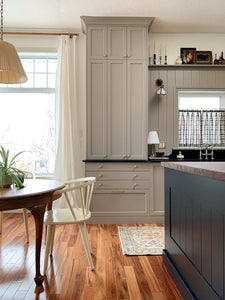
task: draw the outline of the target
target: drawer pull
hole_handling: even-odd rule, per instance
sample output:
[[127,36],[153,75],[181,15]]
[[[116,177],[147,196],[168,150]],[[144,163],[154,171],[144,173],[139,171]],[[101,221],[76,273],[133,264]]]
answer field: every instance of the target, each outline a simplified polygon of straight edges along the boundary
[[134,180],[137,176],[135,173],[133,176],[133,178]]
[[99,174],[98,177],[100,178],[104,175],[101,174]]
[[102,165],[99,165],[98,168],[101,169],[102,167]]
[[100,187],[104,184],[100,183],[99,182],[98,187]]
[[137,187],[137,183],[134,183],[133,186],[135,189]]
[[133,165],[135,166],[132,168],[136,169],[137,167],[137,165]]

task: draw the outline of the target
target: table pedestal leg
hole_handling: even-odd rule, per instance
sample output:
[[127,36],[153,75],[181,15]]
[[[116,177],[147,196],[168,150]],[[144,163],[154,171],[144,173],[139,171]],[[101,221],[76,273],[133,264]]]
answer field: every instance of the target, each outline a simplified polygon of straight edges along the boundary
[[34,280],[36,284],[37,287],[42,285],[44,278],[45,277],[41,275],[40,270],[40,256],[42,239],[43,227],[43,223],[44,215],[46,207],[46,203],[38,205],[28,208],[28,209],[32,214],[34,218],[35,222],[36,236],[36,241],[35,256],[36,272]]

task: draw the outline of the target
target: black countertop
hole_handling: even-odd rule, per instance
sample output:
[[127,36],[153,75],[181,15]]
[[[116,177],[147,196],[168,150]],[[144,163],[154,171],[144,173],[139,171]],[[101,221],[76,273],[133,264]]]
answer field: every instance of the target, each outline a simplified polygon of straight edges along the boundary
[[[169,156],[157,157],[146,160],[125,160],[121,159],[121,160],[100,159],[93,160],[91,159],[83,160],[83,162],[88,163],[113,163],[111,162],[120,163],[142,163],[140,162],[147,163],[164,162],[168,161],[175,162],[183,161],[190,162],[217,162],[215,161],[221,162],[225,161],[225,150],[221,149],[214,149],[214,159],[212,160],[210,156],[208,160],[207,161],[204,157],[201,161],[199,158],[199,150],[197,149],[173,149],[171,154]],[[184,159],[177,159],[176,157],[180,150],[184,156]]]

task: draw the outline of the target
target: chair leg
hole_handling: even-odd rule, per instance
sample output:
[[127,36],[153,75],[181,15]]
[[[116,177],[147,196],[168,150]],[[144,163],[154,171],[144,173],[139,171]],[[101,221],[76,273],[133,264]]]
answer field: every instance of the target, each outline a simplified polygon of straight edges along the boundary
[[53,226],[49,225],[47,225],[47,230],[46,245],[45,254],[44,263],[44,267],[43,272],[45,276],[46,274],[46,272],[48,264],[48,260],[50,247],[52,239],[52,236]]
[[91,255],[90,248],[88,247],[87,240],[88,239],[87,232],[84,227],[86,227],[86,224],[84,223],[79,223],[78,225],[80,230],[83,242],[87,256],[88,260],[91,270],[94,270],[94,267]]
[[85,226],[83,227],[85,232],[86,243],[90,253],[92,253],[92,248],[91,250],[90,242],[88,236],[87,227],[86,227],[86,223],[84,223]]
[[25,229],[25,231],[27,243],[29,243],[29,237],[28,222],[28,216],[27,211],[24,207],[23,210],[23,214]]
[[2,232],[2,228],[3,216],[3,212],[0,212],[0,235]]
[[49,253],[51,256],[53,249],[54,240],[55,232],[55,225],[52,225],[52,232],[50,244]]

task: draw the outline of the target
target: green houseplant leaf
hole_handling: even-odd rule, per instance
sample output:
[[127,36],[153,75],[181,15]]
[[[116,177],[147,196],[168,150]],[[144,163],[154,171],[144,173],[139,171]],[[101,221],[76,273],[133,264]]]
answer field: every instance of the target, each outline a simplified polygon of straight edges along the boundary
[[24,152],[25,151],[22,151],[13,156],[13,157],[10,161],[9,158],[9,150],[6,151],[3,146],[1,146],[0,155],[1,160],[0,163],[0,185],[3,189],[4,176],[7,175],[8,175],[11,177],[12,183],[17,185],[20,188],[24,187],[22,180],[22,179],[25,175],[25,173],[19,169],[14,166],[17,161],[16,159],[20,154]]

